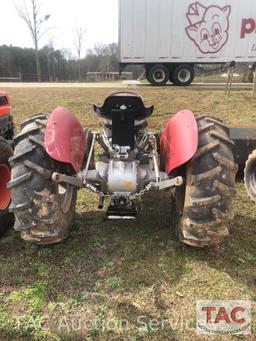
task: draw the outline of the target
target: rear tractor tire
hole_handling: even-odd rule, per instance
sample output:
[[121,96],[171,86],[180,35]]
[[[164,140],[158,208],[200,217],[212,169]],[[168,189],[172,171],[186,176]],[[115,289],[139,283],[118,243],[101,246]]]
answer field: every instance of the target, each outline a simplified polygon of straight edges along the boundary
[[45,128],[50,114],[41,114],[25,121],[21,126],[21,132],[15,137],[15,149],[13,157],[10,160],[12,167],[11,180],[8,186],[11,190],[12,194],[12,203],[10,207],[10,211],[14,212],[16,220],[14,229],[21,232],[22,239],[33,242],[37,244],[51,244],[59,242],[68,237],[69,231],[72,224],[75,209],[77,190],[72,186],[65,184],[58,184],[52,181],[51,176],[52,172],[57,171],[68,174],[70,173],[68,165],[56,161],[50,158],[44,148],[44,140]]
[[13,152],[12,148],[4,138],[0,137],[0,206],[2,209],[0,207],[0,236],[2,236],[8,229],[14,225],[14,218],[13,214],[8,211],[8,207],[4,209],[10,202],[10,196],[9,191],[6,187],[8,180],[9,182],[11,172],[9,164],[8,159],[12,156]]
[[229,129],[222,123],[212,118],[204,116],[196,117],[199,135],[197,152],[182,170],[184,172],[186,181],[183,187],[175,189],[174,196],[176,215],[175,221],[178,233],[181,241],[186,244],[197,247],[214,246],[218,245],[229,233],[226,224],[227,220],[233,218],[233,213],[231,209],[232,200],[235,195],[235,178],[238,168],[234,162],[233,151],[234,143],[229,137]]

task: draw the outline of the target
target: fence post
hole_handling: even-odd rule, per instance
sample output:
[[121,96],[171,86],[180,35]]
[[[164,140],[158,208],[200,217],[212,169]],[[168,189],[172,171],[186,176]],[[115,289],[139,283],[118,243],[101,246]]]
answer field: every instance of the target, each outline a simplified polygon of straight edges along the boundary
[[252,96],[255,97],[256,95],[256,62],[254,62],[250,67],[253,73],[253,85]]
[[236,63],[235,61],[231,61],[230,63],[227,63],[228,71],[226,87],[225,92],[225,94],[228,98],[230,95],[233,79],[233,76]]

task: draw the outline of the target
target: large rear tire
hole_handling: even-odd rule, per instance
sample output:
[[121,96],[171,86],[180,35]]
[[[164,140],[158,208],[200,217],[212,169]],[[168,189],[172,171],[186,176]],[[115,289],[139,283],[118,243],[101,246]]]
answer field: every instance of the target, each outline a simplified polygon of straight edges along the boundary
[[178,232],[181,241],[186,244],[198,247],[211,246],[218,245],[229,233],[225,222],[233,217],[233,213],[231,209],[232,200],[235,194],[235,178],[238,167],[234,162],[233,151],[234,142],[229,138],[229,129],[222,123],[212,118],[203,116],[198,116],[197,120],[199,139],[198,149],[195,155],[183,169],[185,173],[186,182],[184,186],[176,190],[175,192]]
[[[0,177],[4,176],[0,180],[0,198],[1,206],[6,207],[10,202],[10,195],[8,190],[6,187],[8,181],[10,177],[10,167],[8,161],[8,159],[12,156],[13,152],[12,148],[4,138],[0,137]],[[5,209],[0,210],[0,236],[4,234],[9,228],[13,226],[14,222],[14,218],[13,214],[8,211],[8,207]]]
[[49,114],[42,114],[26,120],[22,125],[20,134],[15,137],[15,148],[14,155],[10,160],[12,166],[11,181],[8,183],[12,193],[12,202],[10,209],[15,215],[16,221],[14,226],[15,230],[20,231],[23,239],[39,244],[50,244],[59,242],[68,237],[69,231],[72,224],[75,209],[77,189],[69,185],[60,185],[52,181],[51,176],[52,172],[57,171],[69,174],[69,166],[51,159],[44,149],[44,134]]

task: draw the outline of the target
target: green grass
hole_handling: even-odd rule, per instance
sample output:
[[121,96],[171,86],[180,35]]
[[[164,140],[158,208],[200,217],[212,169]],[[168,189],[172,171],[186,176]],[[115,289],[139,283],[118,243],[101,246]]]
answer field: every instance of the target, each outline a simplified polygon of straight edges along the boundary
[[[138,219],[134,221],[104,221],[104,212],[97,210],[97,196],[85,190],[79,193],[75,220],[69,239],[61,244],[47,247],[37,247],[21,240],[18,233],[11,231],[0,240],[0,337],[5,340],[117,340],[171,340],[175,341],[208,340],[195,334],[195,301],[201,299],[243,299],[253,301],[253,325],[255,330],[256,282],[255,252],[256,236],[256,206],[248,200],[243,183],[238,181],[237,186],[238,194],[234,201],[235,218],[229,223],[230,235],[219,247],[205,250],[191,248],[179,243],[171,226],[171,216],[168,193],[164,192],[156,195],[147,195],[138,206]],[[155,104],[155,110],[150,122],[150,129],[158,131],[173,113],[184,108],[223,119],[227,124],[238,126],[256,126],[256,102],[248,91],[234,91],[229,99],[224,98],[224,91],[212,91],[169,87],[163,88],[140,87],[138,91],[143,94],[147,104]],[[15,89],[6,89],[12,97],[14,119],[17,127],[25,118],[40,112],[49,111],[60,104],[74,111],[85,126],[98,130],[99,121],[92,112],[91,103],[100,103],[112,89]],[[233,336],[210,337],[211,340],[239,340]],[[241,340],[255,340],[255,335],[251,335]]]

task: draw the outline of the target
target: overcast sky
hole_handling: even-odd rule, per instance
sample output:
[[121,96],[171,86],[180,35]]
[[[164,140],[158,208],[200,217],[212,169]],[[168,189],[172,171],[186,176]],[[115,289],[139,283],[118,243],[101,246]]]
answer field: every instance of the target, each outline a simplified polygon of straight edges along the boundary
[[[118,0],[38,0],[41,4],[41,11],[42,15],[51,14],[51,17],[46,25],[51,28],[42,39],[40,42],[40,47],[46,45],[50,37],[54,37],[54,48],[70,48],[74,51],[74,40],[73,31],[75,26],[80,26],[86,29],[83,50],[83,56],[87,48],[91,48],[95,42],[101,42],[106,43],[117,42],[118,38]],[[29,32],[25,23],[19,17],[13,3],[22,4],[23,0],[0,0],[0,13],[1,17],[0,22],[0,45],[4,44],[23,47],[32,47],[33,45]],[[25,0],[28,4],[31,0]]]

